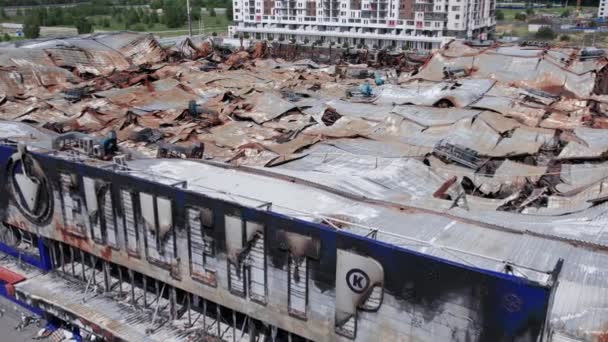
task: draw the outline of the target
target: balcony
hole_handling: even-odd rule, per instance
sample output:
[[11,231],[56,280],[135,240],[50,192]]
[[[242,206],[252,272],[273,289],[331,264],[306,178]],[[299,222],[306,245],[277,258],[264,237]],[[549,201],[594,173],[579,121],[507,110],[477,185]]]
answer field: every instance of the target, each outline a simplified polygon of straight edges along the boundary
[[447,19],[447,14],[445,13],[434,13],[430,12],[432,13],[424,13],[424,20],[426,21],[430,21],[434,20],[439,21],[443,21]]
[[401,35],[388,33],[380,34],[368,32],[364,33],[328,31],[314,30],[310,31],[298,29],[294,30],[290,30],[285,28],[278,29],[266,28],[245,28],[239,31],[254,33],[289,34],[315,36],[329,36],[345,38],[381,39],[404,41],[417,41],[438,43],[443,44],[447,42],[452,38],[448,37],[437,37],[417,36],[401,34]]

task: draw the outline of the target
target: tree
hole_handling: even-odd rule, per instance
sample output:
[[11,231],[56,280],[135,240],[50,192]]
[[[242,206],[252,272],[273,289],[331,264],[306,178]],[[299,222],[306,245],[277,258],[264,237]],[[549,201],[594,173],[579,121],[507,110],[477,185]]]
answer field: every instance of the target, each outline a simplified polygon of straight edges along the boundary
[[146,13],[144,13],[141,17],[142,21],[144,24],[149,25],[151,24],[151,20],[149,15]]
[[557,34],[549,27],[547,26],[543,26],[536,32],[535,37],[539,39],[547,40],[551,40],[556,38]]
[[71,14],[73,13],[67,12],[64,17],[63,20],[63,25],[70,26],[75,24],[75,17]]
[[591,28],[595,28],[597,27],[597,23],[596,22],[592,20],[592,21],[589,22],[587,26],[587,27]]
[[214,8],[212,7],[208,7],[207,9],[208,15],[212,17],[216,17],[217,14],[216,13]]
[[158,10],[152,10],[150,14],[150,23],[155,24],[159,22],[159,17],[157,11]]
[[135,10],[137,15],[140,19],[140,21],[143,21],[143,17],[145,14],[145,12],[141,9],[143,8],[139,7]]
[[571,14],[570,10],[569,9],[565,9],[561,14],[560,17],[563,18],[568,18]]
[[23,25],[23,32],[25,37],[29,39],[39,38],[40,34],[40,24],[36,15],[31,15],[30,15],[26,18]]
[[561,35],[560,37],[560,41],[566,42],[571,40],[570,36],[568,35]]
[[23,17],[24,15],[23,11],[20,9],[19,8],[16,12],[16,16],[19,17]]
[[155,10],[162,8],[163,8],[163,4],[164,5],[162,0],[154,0],[150,3],[150,7]]
[[144,25],[142,23],[138,23],[131,27],[132,30],[141,32],[146,30]]
[[3,6],[1,9],[0,7],[0,18],[8,18],[7,14]]
[[191,12],[191,17],[193,21],[197,21],[201,19],[201,8],[199,7],[192,7]]
[[226,7],[226,14],[225,12],[226,18],[230,21],[234,20],[233,19],[233,6],[232,1],[229,1],[227,6]]
[[212,36],[215,37],[217,37],[217,32],[212,32]]
[[109,18],[106,17],[102,19],[102,26],[105,28],[109,28],[111,24]]
[[129,9],[127,12],[126,16],[126,20],[130,25],[135,24],[140,22],[140,18],[137,11],[133,9]]
[[7,41],[7,42],[11,41],[11,38],[9,34],[8,33],[4,33],[2,39],[3,41]]
[[528,8],[527,10],[526,8],[526,14],[529,16],[533,16],[535,13],[533,9],[532,8]]
[[52,26],[61,25],[65,25],[65,11],[60,7],[50,8],[48,19],[47,17],[47,25]]
[[89,20],[88,21],[86,17],[80,17],[75,20],[75,26],[78,32],[78,34],[85,34],[92,33],[93,31],[93,26]]
[[184,15],[179,6],[177,2],[172,1],[171,3],[165,5],[163,9],[164,17],[163,15],[164,22],[168,28],[176,28],[182,26],[185,20]]
[[505,19],[505,15],[504,14],[501,10],[497,10],[496,13],[496,20],[503,20]]
[[527,17],[525,13],[517,13],[514,18],[517,20],[524,21],[526,21]]

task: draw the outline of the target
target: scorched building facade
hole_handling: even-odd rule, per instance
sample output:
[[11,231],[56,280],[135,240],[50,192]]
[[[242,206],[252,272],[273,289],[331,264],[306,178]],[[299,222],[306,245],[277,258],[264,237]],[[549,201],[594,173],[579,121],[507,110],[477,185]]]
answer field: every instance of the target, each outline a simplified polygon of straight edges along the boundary
[[495,0],[277,0],[234,0],[234,25],[230,29],[230,34],[258,39],[293,40],[302,43],[324,42],[345,43],[351,47],[365,45],[369,47],[383,48],[391,46],[409,49],[431,49],[440,47],[451,38],[486,38],[488,33],[495,26]]

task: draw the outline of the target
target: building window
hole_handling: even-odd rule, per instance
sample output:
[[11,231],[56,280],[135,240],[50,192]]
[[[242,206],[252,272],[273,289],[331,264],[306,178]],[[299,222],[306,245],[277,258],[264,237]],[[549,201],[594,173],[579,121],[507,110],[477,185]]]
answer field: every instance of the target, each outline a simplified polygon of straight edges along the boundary
[[460,6],[452,6],[452,11],[459,11],[460,10]]
[[455,19],[458,19],[456,20],[460,19],[460,15],[458,14],[456,14],[455,17]]

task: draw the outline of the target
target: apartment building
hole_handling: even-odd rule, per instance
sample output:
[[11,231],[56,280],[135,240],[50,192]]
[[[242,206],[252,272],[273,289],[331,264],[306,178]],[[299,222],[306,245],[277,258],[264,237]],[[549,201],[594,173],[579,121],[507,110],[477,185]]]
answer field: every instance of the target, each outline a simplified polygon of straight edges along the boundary
[[300,43],[320,41],[354,46],[363,45],[380,48],[389,47],[426,50],[440,47],[452,38],[468,38],[485,39],[488,33],[495,26],[495,0],[234,0],[234,26],[230,26],[230,34],[258,39],[295,40]]
[[599,1],[598,12],[598,17],[601,18],[607,18],[608,16],[608,6],[606,5],[608,1],[606,0],[601,0]]

